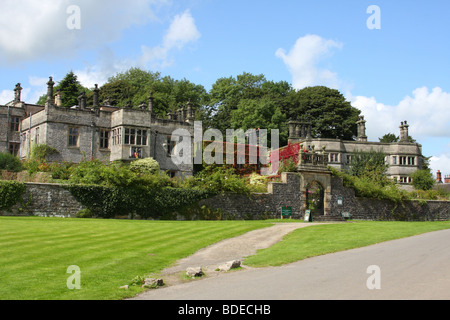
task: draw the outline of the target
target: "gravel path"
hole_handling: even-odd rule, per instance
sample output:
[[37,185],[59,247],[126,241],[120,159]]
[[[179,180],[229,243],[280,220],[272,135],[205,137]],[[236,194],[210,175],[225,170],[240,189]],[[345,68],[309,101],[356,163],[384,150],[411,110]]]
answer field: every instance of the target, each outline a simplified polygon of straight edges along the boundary
[[[255,230],[234,238],[224,240],[201,250],[190,256],[179,261],[173,266],[164,270],[157,277],[163,279],[166,286],[174,285],[186,282],[186,280],[183,276],[187,268],[192,267],[201,267],[206,276],[201,278],[218,276],[224,272],[215,271],[220,265],[233,260],[238,260],[243,261],[245,257],[256,254],[257,250],[271,247],[274,244],[282,240],[284,236],[297,229],[324,223],[287,223],[277,223],[271,227]],[[243,264],[242,267],[249,268]]]

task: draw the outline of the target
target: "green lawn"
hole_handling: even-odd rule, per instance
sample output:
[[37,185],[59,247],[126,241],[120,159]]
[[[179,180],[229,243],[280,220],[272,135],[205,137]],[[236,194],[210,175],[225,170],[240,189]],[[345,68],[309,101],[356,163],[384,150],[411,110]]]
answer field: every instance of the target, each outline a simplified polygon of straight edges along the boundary
[[[269,222],[255,221],[250,222],[224,221],[212,221],[190,222],[113,220],[41,218],[0,217],[0,300],[87,300],[120,299],[133,296],[142,290],[135,286],[126,291],[118,287],[128,284],[137,276],[144,276],[159,272],[176,261],[191,254],[200,249],[223,239],[235,236],[257,228],[270,226]],[[68,290],[67,281],[72,274],[67,274],[67,267],[77,265],[81,271],[81,290]]]
[[450,221],[436,222],[391,222],[360,221],[351,223],[337,224],[327,224],[298,229],[285,237],[282,241],[267,249],[262,249],[258,251],[256,255],[249,257],[245,260],[245,264],[254,267],[277,266],[301,260],[309,257],[362,247],[382,242],[416,235],[428,232],[446,229],[450,229]]
[[[128,291],[118,288],[129,283],[137,276],[144,276],[159,272],[178,260],[191,254],[202,248],[226,238],[233,237],[258,228],[268,227],[277,220],[265,221],[193,221],[187,222],[79,219],[0,217],[0,300],[118,300],[133,296],[143,290],[133,285]],[[299,229],[287,236],[279,243],[268,249],[260,250],[256,255],[246,259],[244,264],[255,266],[280,265],[317,255],[349,249],[426,232],[450,228],[450,222],[353,222],[340,224],[320,225]],[[74,265],[81,269],[81,290],[71,290],[67,288],[67,279],[72,275],[67,273],[67,268]]]

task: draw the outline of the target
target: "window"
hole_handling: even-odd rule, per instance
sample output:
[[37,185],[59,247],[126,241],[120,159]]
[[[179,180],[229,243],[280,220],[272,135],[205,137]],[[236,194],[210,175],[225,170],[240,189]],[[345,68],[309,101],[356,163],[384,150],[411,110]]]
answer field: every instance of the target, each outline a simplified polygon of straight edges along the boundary
[[38,126],[35,130],[35,142],[38,146],[40,139],[40,129]]
[[141,145],[139,146],[147,145],[147,130],[136,129],[130,128],[125,128],[125,139],[124,144],[127,145]]
[[9,146],[9,153],[15,156],[18,156],[19,152],[20,144],[16,143],[10,143]]
[[122,142],[122,130],[121,128],[117,128],[112,131],[112,145],[120,145]]
[[10,131],[17,132],[19,131],[19,127],[20,119],[19,117],[11,117],[10,124]]
[[330,163],[335,162],[339,162],[338,158],[339,154],[335,153],[330,153],[329,156],[329,161]]
[[108,130],[100,130],[100,148],[103,149],[108,149],[109,147],[109,141],[110,131]]
[[167,156],[171,156],[174,152],[176,144],[176,142],[171,140],[173,139],[170,137],[172,136],[168,136],[167,139]]
[[136,143],[136,145],[147,145],[147,130],[137,130]]
[[176,171],[168,171],[168,174],[170,178],[175,178],[177,173]]
[[347,164],[351,164],[352,162],[352,155],[347,155]]
[[68,146],[71,147],[78,147],[79,133],[79,128],[75,127],[69,127],[69,133]]
[[393,165],[397,165],[397,156],[393,156],[392,159],[392,163]]

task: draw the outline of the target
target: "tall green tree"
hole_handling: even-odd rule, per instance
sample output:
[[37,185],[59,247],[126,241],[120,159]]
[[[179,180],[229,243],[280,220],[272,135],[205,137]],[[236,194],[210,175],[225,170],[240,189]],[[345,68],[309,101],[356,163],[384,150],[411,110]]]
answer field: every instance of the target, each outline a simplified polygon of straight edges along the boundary
[[100,97],[101,101],[108,99],[112,105],[120,107],[125,107],[130,101],[132,106],[136,107],[143,103],[147,104],[151,92],[153,93],[154,103],[154,112],[161,116],[165,116],[169,112],[177,110],[179,106],[184,105],[190,100],[197,112],[199,111],[208,99],[208,94],[204,87],[193,83],[185,79],[180,80],[176,80],[168,76],[162,77],[159,72],[146,71],[138,68],[132,68],[110,78],[107,83],[100,88]]
[[249,99],[244,99],[239,102],[237,109],[231,111],[231,127],[234,129],[243,129],[244,132],[250,129],[266,129],[268,141],[270,147],[270,142],[271,134],[273,129],[278,129],[280,134],[280,145],[284,145],[287,144],[287,134],[286,117],[277,106],[274,102],[267,98],[257,100]]
[[336,138],[346,140],[354,140],[357,133],[357,127],[356,123],[361,111],[353,107],[338,90],[332,89],[322,86],[316,86],[314,87],[308,87],[298,91],[292,92],[289,99],[290,103],[287,109],[282,110],[286,115],[288,119],[297,120],[309,120],[312,124],[312,135],[321,138]]
[[[88,104],[92,99],[93,94],[91,90],[81,85],[76,74],[71,70],[54,88],[54,95],[59,91],[62,95],[62,107],[69,108],[78,105],[78,98],[83,91],[85,92],[88,99]],[[38,100],[37,104],[44,105],[47,98],[47,96],[43,95]]]
[[279,107],[286,105],[286,100],[288,95],[292,88],[287,82],[277,82],[268,81],[263,74],[255,75],[245,72],[237,77],[219,78],[213,85],[209,93],[210,97],[210,104],[207,106],[211,120],[209,126],[220,130],[224,133],[226,129],[237,129],[236,115],[233,121],[233,114],[239,114],[238,109],[244,106],[248,106],[249,101],[255,101],[254,107],[262,99],[270,101]]

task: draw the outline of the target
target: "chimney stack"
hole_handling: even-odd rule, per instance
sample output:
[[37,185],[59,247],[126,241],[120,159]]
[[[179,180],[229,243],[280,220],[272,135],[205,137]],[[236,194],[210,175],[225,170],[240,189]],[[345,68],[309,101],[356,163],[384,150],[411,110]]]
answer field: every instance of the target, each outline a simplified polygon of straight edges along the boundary
[[79,105],[80,109],[85,110],[87,106],[86,101],[86,96],[85,91],[82,91],[79,97],[78,96]]
[[365,125],[366,123],[365,119],[364,121],[364,116],[360,116],[359,119],[359,121],[357,123],[357,141],[360,141],[367,142],[366,129]]
[[55,82],[54,82],[52,77],[49,77],[49,81],[47,83],[48,88],[47,93],[47,102],[53,103],[53,89]]
[[17,103],[21,101],[21,92],[23,88],[22,88],[20,83],[18,83],[15,88],[14,90],[15,94],[15,97],[14,102],[16,102]]
[[438,170],[437,173],[437,177],[436,182],[438,183],[442,183],[442,176],[440,170]]
[[59,89],[58,91],[57,89],[57,92],[55,96],[55,104],[57,107],[61,107],[62,105],[62,94]]
[[93,91],[94,92],[93,99],[93,108],[96,109],[100,108],[99,101],[99,91],[100,91],[98,87],[98,84],[95,84],[95,87]]
[[405,122],[401,122],[400,131],[400,141],[407,142],[409,141],[409,129],[408,131],[409,125],[408,126],[407,121],[403,121]]
[[153,91],[151,91],[150,94],[148,102],[148,112],[149,110],[152,116],[154,112],[154,102]]

